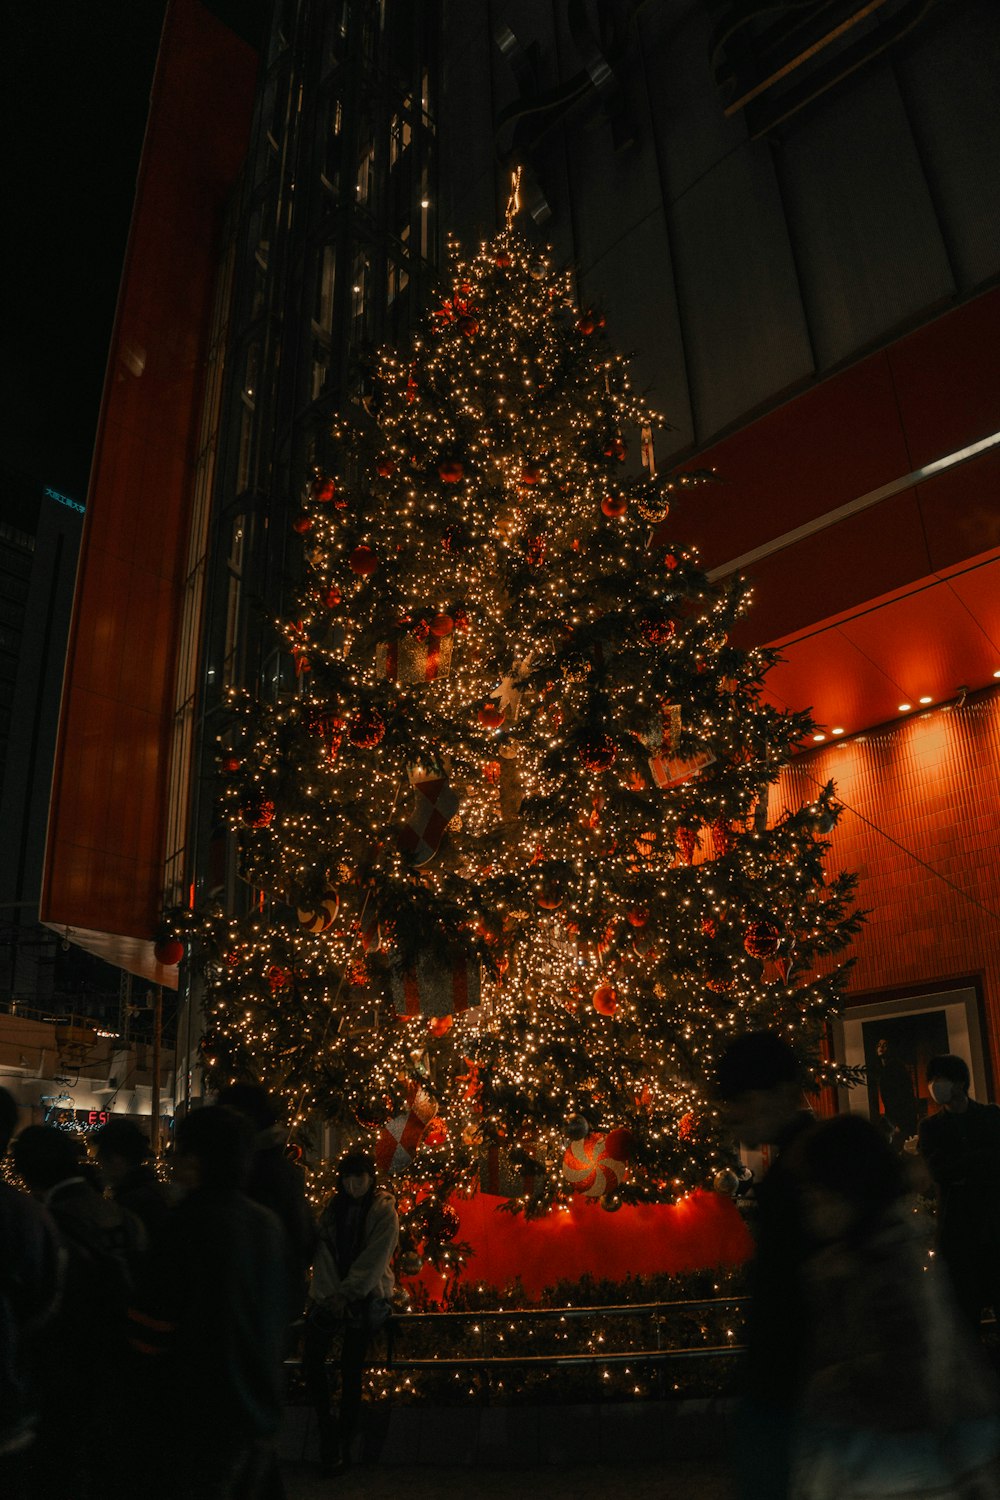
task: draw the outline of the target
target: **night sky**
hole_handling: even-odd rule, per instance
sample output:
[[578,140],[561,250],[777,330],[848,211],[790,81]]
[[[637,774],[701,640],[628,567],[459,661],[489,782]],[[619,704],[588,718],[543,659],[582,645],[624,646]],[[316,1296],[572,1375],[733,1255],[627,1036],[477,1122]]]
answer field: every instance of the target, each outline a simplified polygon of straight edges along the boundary
[[10,217],[7,309],[2,331],[2,395],[5,435],[2,468],[84,500],[156,54],[165,5],[159,0],[14,0],[7,29],[2,88],[9,112],[6,205]]

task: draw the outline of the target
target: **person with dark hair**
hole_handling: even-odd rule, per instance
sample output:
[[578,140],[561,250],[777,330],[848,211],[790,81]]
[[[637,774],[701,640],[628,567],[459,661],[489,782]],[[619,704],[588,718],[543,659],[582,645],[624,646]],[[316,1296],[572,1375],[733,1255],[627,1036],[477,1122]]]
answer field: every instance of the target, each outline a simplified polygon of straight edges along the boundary
[[938,1110],[920,1123],[917,1148],[925,1160],[937,1190],[940,1253],[951,1276],[961,1308],[978,1330],[984,1305],[990,1305],[1000,1318],[1000,1108],[969,1098],[970,1072],[964,1059],[952,1053],[932,1057],[927,1064],[927,1081]]
[[[214,1105],[191,1112],[180,1121],[175,1132],[175,1175],[189,1190],[172,1212],[150,1254],[142,1287],[129,1314],[132,1347],[147,1366],[141,1384],[159,1389],[150,1406],[154,1412],[171,1411],[171,1465],[160,1478],[160,1493],[175,1500],[237,1500],[258,1495],[267,1481],[269,1494],[279,1493],[273,1448],[281,1414],[284,1335],[290,1314],[288,1248],[278,1217],[246,1196],[244,1187],[252,1153],[253,1133],[241,1114]],[[162,1441],[154,1431],[148,1441]]]
[[[38,1391],[33,1377],[33,1353],[40,1333],[55,1314],[61,1293],[65,1260],[54,1221],[42,1206],[0,1178],[0,1494],[18,1496],[31,1494],[28,1472],[39,1427]],[[0,1160],[5,1156],[20,1115],[16,1101],[6,1089],[0,1088]]]
[[[391,1264],[398,1240],[398,1219],[392,1194],[377,1188],[375,1158],[362,1150],[348,1153],[339,1164],[337,1190],[325,1208],[320,1221],[320,1239],[311,1282],[303,1350],[303,1374],[317,1416],[321,1465],[329,1472],[338,1472],[350,1465],[352,1444],[359,1423],[365,1358],[373,1335],[389,1321],[394,1280]],[[333,1416],[326,1363],[335,1336],[339,1333],[341,1341],[339,1420]]]
[[125,1356],[125,1320],[133,1283],[133,1267],[146,1242],[141,1222],[122,1208],[103,1198],[83,1169],[80,1145],[67,1133],[50,1126],[32,1125],[21,1132],[13,1146],[14,1165],[33,1196],[45,1205],[54,1220],[67,1256],[64,1293],[58,1312],[46,1331],[52,1357],[39,1361],[43,1422],[34,1462],[39,1491],[54,1493],[67,1472],[75,1473],[77,1494],[89,1497],[102,1489],[104,1459],[112,1437],[111,1414],[93,1385],[69,1386],[55,1364],[59,1349],[100,1349],[107,1380],[115,1390]]
[[814,1246],[804,1266],[804,1349],[791,1490],[792,1500],[923,1500],[927,1497],[997,1496],[1000,1477],[1000,1397],[952,1299],[947,1281],[927,1255],[927,1236],[914,1213],[905,1166],[880,1130],[861,1116],[844,1115],[818,1126],[801,1144],[806,1224]]
[[744,1394],[738,1419],[740,1456],[738,1477],[745,1500],[783,1500],[788,1492],[793,1417],[802,1352],[801,1268],[809,1245],[802,1210],[799,1159],[802,1140],[815,1125],[813,1114],[803,1107],[800,1064],[791,1046],[775,1032],[759,1031],[734,1037],[720,1057],[715,1071],[714,1090],[723,1118],[735,1138],[747,1146],[770,1146],[772,1161],[762,1180],[754,1185],[756,1250],[750,1276],[750,1307],[747,1326]]
[[145,1227],[148,1239],[152,1241],[162,1228],[169,1212],[169,1198],[166,1190],[149,1163],[150,1149],[148,1139],[133,1121],[126,1119],[112,1119],[94,1136],[94,1144],[102,1180],[106,1183],[115,1202],[137,1216]]
[[301,1275],[301,1292],[305,1292],[305,1279],[316,1245],[316,1228],[306,1196],[304,1172],[288,1157],[286,1146],[287,1131],[280,1122],[270,1095],[261,1085],[243,1082],[230,1085],[219,1093],[219,1103],[240,1113],[249,1121],[254,1131],[253,1150],[246,1187],[249,1196],[278,1215],[286,1231],[294,1260]]

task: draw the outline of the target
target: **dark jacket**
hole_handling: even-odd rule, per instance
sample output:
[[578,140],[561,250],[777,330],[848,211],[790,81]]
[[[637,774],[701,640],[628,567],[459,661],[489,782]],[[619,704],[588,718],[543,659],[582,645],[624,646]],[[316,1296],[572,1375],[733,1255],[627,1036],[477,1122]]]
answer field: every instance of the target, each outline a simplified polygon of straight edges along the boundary
[[142,1164],[133,1169],[112,1191],[113,1201],[142,1221],[149,1243],[156,1239],[164,1226],[170,1211],[170,1202],[167,1190],[157,1177],[154,1169],[150,1165]]
[[312,1260],[316,1242],[316,1227],[306,1198],[304,1173],[286,1154],[285,1133],[279,1126],[259,1133],[252,1159],[246,1190],[250,1197],[277,1215],[287,1234],[295,1265],[303,1277]]
[[220,1442],[245,1446],[274,1434],[280,1420],[285,1329],[290,1318],[288,1248],[278,1218],[239,1190],[202,1187],[191,1192],[172,1212],[148,1259],[141,1288],[130,1314],[131,1345],[159,1376],[159,1388],[176,1419],[176,1427],[193,1451],[215,1452]]
[[43,1207],[5,1182],[0,1182],[0,1455],[19,1451],[33,1440],[37,1419],[28,1367],[33,1335],[53,1316],[61,1291],[65,1258],[53,1220]]
[[772,1165],[756,1188],[756,1252],[750,1275],[751,1297],[747,1330],[746,1386],[755,1401],[787,1409],[795,1403],[803,1356],[804,1296],[801,1273],[812,1242],[804,1222],[801,1176],[797,1160],[806,1134],[815,1126],[815,1117],[807,1111],[799,1112],[774,1145],[776,1154]]
[[133,1267],[147,1240],[140,1220],[103,1196],[81,1176],[61,1181],[45,1194],[44,1202],[56,1224],[67,1255],[65,1292],[58,1318],[59,1332],[72,1346],[77,1340],[83,1348],[96,1339],[107,1352],[124,1345],[126,1314],[133,1287]]
[[919,1151],[924,1157],[938,1190],[940,1213],[940,1234],[943,1249],[953,1239],[967,1239],[986,1250],[1000,1252],[1000,1108],[970,1099],[966,1110],[959,1114],[943,1109],[921,1122],[918,1138]]

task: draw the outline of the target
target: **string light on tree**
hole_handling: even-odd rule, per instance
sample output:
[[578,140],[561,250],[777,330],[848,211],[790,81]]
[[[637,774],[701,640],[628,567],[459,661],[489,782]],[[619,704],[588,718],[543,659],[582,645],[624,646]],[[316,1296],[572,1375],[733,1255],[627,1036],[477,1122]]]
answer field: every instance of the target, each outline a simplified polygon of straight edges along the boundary
[[777,1026],[814,1063],[847,967],[830,962],[857,930],[852,877],[824,875],[825,837],[838,813],[832,789],[761,827],[761,799],[812,726],[805,714],[781,714],[760,697],[771,654],[730,643],[750,596],[744,581],[712,586],[684,538],[701,476],[630,468],[626,438],[663,424],[633,388],[600,310],[575,303],[571,279],[518,233],[510,213],[504,230],[469,259],[452,246],[447,282],[411,348],[383,354],[370,406],[377,419],[338,423],[336,472],[309,474],[302,488],[303,581],[281,630],[289,663],[272,700],[233,693],[230,726],[220,740],[220,799],[254,903],[247,917],[205,914],[187,924],[204,956],[208,1026],[217,1077],[258,1076],[281,1094],[297,1128],[319,1116],[356,1142],[386,1131],[386,1150],[423,1226],[413,1252],[460,1258],[445,1200],[488,1183],[491,1151],[521,1163],[511,1177],[512,1207],[545,1214],[580,1190],[619,1202],[670,1201],[714,1178],[732,1159],[706,1093],[706,1078],[728,1035],[751,1026]]

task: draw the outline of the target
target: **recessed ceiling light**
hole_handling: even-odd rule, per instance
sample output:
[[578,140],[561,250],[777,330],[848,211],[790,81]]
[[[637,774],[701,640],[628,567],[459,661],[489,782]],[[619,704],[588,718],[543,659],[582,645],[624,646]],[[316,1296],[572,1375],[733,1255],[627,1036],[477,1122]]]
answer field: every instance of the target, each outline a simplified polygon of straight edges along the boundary
[[900,712],[906,712],[912,709],[912,705],[908,702],[903,702],[898,707]]
[[933,702],[932,696],[927,695],[925,696],[921,696],[919,700],[920,704],[929,704]]
[[834,727],[831,732],[835,736],[842,735],[845,731],[843,727]]
[[812,736],[814,742],[820,742],[825,741],[826,735],[822,733],[817,733]]

